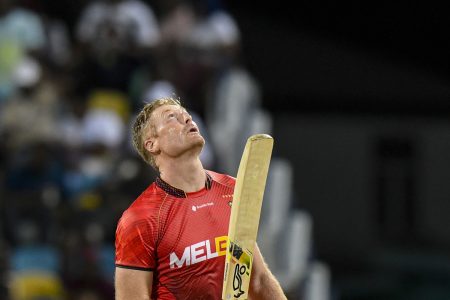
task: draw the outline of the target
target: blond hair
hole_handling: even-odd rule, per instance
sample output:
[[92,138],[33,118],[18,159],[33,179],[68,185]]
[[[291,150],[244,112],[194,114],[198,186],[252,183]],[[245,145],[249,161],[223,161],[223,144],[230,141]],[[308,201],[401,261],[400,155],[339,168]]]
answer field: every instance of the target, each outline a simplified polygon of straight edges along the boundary
[[154,110],[161,106],[166,105],[177,105],[182,107],[180,100],[178,98],[166,97],[162,97],[147,103],[139,113],[136,118],[132,127],[132,142],[134,147],[138,153],[143,159],[146,162],[151,165],[154,169],[158,171],[158,167],[156,165],[154,156],[150,152],[145,149],[145,140],[149,137],[146,135],[148,126],[151,126],[151,134],[155,134],[155,129],[151,123],[151,117]]

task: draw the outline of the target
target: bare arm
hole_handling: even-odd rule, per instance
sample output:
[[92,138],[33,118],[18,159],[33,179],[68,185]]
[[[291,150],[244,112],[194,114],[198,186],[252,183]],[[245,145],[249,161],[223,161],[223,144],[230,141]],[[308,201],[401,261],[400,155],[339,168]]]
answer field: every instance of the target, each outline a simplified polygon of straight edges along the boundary
[[115,300],[147,300],[151,299],[151,295],[153,278],[153,272],[136,270],[116,267],[115,276]]
[[287,299],[279,283],[269,269],[263,258],[258,246],[255,244],[254,258],[250,285],[249,292],[249,299],[256,300],[282,300]]

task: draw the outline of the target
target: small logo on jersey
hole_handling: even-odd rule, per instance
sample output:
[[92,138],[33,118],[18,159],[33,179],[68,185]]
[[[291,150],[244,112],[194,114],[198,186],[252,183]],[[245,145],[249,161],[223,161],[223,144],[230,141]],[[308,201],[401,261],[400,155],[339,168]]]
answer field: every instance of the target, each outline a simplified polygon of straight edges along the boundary
[[246,271],[246,266],[244,265],[236,264],[235,269],[233,281],[233,289],[236,293],[234,296],[234,298],[239,298],[243,293],[244,295],[244,291],[242,291],[242,275],[244,275]]
[[215,204],[213,202],[209,202],[207,203],[206,203],[198,205],[193,205],[192,207],[192,211],[196,212],[196,211],[205,207],[212,206]]
[[232,206],[232,201],[229,201],[228,204],[231,208]]

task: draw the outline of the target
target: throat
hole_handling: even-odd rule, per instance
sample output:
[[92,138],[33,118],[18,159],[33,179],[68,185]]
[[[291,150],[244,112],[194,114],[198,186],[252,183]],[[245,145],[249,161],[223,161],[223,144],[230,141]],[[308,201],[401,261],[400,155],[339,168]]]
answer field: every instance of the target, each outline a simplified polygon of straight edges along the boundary
[[160,176],[162,180],[163,180],[172,186],[182,190],[188,193],[195,192],[200,190],[205,187],[206,178],[206,174],[199,159],[198,161],[188,165],[186,161],[171,165],[160,168]]

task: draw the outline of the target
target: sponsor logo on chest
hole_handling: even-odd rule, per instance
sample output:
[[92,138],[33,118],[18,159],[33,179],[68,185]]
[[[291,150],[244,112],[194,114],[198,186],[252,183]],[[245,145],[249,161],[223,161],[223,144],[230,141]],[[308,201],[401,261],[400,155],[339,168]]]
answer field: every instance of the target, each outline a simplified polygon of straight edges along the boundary
[[213,202],[210,202],[206,203],[198,205],[193,205],[192,207],[192,211],[196,212],[198,210],[209,206],[213,206],[214,204]]
[[[183,254],[179,257],[174,251],[170,255],[170,267],[171,269],[176,267],[179,268],[186,266],[192,265],[203,261],[211,259],[216,257],[225,255],[226,253],[227,236],[220,236],[211,240],[207,240],[199,242],[189,246],[185,247]],[[211,247],[212,243],[215,247],[215,253]]]

